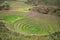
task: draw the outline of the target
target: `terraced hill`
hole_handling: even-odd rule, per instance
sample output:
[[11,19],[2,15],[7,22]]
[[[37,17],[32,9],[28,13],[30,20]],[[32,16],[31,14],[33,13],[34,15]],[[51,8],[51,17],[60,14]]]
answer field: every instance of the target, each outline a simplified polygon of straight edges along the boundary
[[[59,21],[60,19],[58,17],[55,16],[47,15],[46,14],[40,14],[36,12],[29,12],[23,15],[18,15],[19,13],[17,13],[17,15],[14,14],[14,16],[12,16],[13,14],[7,16],[7,14],[5,14],[5,16],[0,16],[2,20],[5,20],[8,23],[8,26],[4,27],[4,29],[1,29],[1,31],[0,32],[2,32],[2,34],[0,34],[1,35],[0,37],[2,37],[3,40],[5,39],[5,40],[8,40],[9,39],[9,40],[20,40],[21,39],[21,40],[47,40],[52,38],[49,38],[49,36],[48,37],[43,35],[48,35],[50,31],[50,33],[52,33],[56,31],[60,30],[60,21]],[[7,29],[10,30],[10,32],[9,31],[7,31]],[[3,37],[4,36],[6,35],[6,37]],[[6,29],[6,27],[8,28]],[[4,30],[5,28],[6,30]],[[4,33],[6,33],[5,35]],[[5,12],[8,13],[8,12]],[[24,15],[26,15],[24,16]],[[6,31],[4,32],[4,31]],[[35,35],[35,34],[37,34]],[[43,36],[41,37],[41,36]],[[10,13],[10,12],[9,13]],[[3,13],[4,14],[4,13]],[[1,14],[2,15],[2,14]],[[0,26],[1,27],[1,26]],[[3,30],[3,31],[2,31]],[[19,33],[19,34],[18,33]],[[40,36],[39,36],[40,35]],[[7,37],[7,38],[6,38]]]
[[[8,27],[13,30],[14,29],[16,31],[20,32],[20,31],[24,33],[27,33],[27,34],[48,34],[48,32],[54,33],[53,32],[58,31],[59,29],[58,29],[60,24],[59,21],[60,22],[59,20],[60,20],[58,17],[52,16],[51,15],[47,15],[47,14],[40,14],[36,12],[29,12],[29,13],[25,14],[25,16],[18,16],[18,15],[14,15],[14,16],[12,16],[10,15],[10,16],[5,16],[1,18],[9,23],[11,23],[12,25],[11,27]],[[44,27],[46,27],[44,28]],[[43,30],[44,29],[44,30]]]
[[[0,40],[46,40],[50,39],[47,37],[42,36],[44,37],[36,36],[32,35],[34,36],[29,35],[31,36],[25,36],[27,35],[20,34],[16,32],[12,31],[8,29],[5,21],[3,20],[4,21],[0,20]],[[43,38],[44,38],[45,39],[43,39]],[[47,39],[47,38],[48,38],[48,39]]]
[[[41,14],[37,12],[33,12],[34,11],[24,12],[25,10],[22,8],[24,11],[21,12],[19,8],[15,10],[18,10],[19,9],[19,11],[0,11],[0,20],[4,20],[5,22],[2,22],[2,21],[0,22],[0,38],[1,40],[53,40],[52,38],[49,37],[49,33],[53,33],[57,31],[60,31],[60,18],[52,15],[48,15],[48,14]],[[5,26],[4,23],[7,25]],[[15,5],[15,4],[12,4],[12,5]],[[18,2],[17,4],[19,4]],[[2,27],[4,27],[2,28]],[[27,7],[27,6],[26,6]],[[14,9],[14,8],[13,9]],[[2,23],[1,23],[2,22]],[[5,22],[6,22],[6,23]],[[4,25],[4,26],[3,26]]]

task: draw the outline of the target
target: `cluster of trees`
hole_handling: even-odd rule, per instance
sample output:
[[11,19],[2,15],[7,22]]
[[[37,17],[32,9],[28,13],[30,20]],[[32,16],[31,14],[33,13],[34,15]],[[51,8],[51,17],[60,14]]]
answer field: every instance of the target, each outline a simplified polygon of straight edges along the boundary
[[9,6],[8,2],[3,0],[4,1],[0,1],[0,10],[9,10],[10,8],[10,4]]
[[30,11],[34,11],[39,13],[48,14],[55,15],[60,17],[60,9],[57,7],[47,7],[49,6],[46,7],[42,6],[44,7],[37,6],[34,6],[28,10]]
[[[33,10],[41,13],[41,12],[45,14],[48,14],[49,12],[53,14],[56,14],[56,15],[60,16],[60,12],[59,11],[60,11],[60,0],[27,0],[26,3],[35,6],[36,6],[31,8],[30,10],[32,9]],[[46,9],[45,7],[40,8],[40,7],[37,7],[39,5],[40,6],[40,5],[54,5],[54,6],[57,6],[57,8],[53,8],[53,7],[51,7],[49,8],[48,6]],[[53,8],[53,9],[52,8]],[[52,11],[51,11],[52,10]]]
[[55,32],[51,34],[49,32],[49,37],[54,40],[60,40],[60,31],[56,31],[58,32]]
[[41,4],[50,5],[55,5],[60,6],[60,0],[27,0],[26,3],[29,4],[36,6]]

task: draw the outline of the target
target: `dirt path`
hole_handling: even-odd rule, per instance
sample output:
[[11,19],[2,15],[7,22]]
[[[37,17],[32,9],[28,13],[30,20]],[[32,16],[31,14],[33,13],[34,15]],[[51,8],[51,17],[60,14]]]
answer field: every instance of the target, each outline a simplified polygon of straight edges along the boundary
[[0,12],[13,12],[18,10],[0,10]]

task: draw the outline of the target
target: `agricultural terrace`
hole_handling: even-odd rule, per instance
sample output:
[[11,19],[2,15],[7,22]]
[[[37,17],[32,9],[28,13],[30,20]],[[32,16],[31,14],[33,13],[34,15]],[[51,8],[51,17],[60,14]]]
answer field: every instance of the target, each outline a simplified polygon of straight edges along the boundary
[[[12,31],[20,34],[21,36],[21,34],[26,35],[27,33],[27,36],[30,35],[35,35],[36,33],[36,37],[38,35],[48,35],[49,33],[53,33],[59,30],[60,30],[60,21],[59,17],[53,16],[54,15],[41,14],[37,12],[32,11],[28,11],[28,10],[31,6],[28,5],[21,2],[12,2],[8,4],[11,4],[11,8],[12,6],[11,10],[7,11],[3,10],[4,11],[0,11],[0,20],[2,20],[6,21],[8,25],[7,28]],[[31,38],[31,40],[37,40],[37,39],[40,40],[39,38],[35,39],[35,37],[33,36]],[[40,37],[41,39],[42,40],[48,40],[48,39],[44,37]],[[27,38],[23,39],[21,40],[30,40],[29,38],[25,39]],[[24,36],[20,37],[19,35],[20,38],[24,37],[23,38],[26,36],[22,37]],[[13,8],[13,6],[14,6],[14,7]],[[12,40],[13,40],[13,39],[12,38]],[[18,40],[19,40],[19,39],[18,38]]]

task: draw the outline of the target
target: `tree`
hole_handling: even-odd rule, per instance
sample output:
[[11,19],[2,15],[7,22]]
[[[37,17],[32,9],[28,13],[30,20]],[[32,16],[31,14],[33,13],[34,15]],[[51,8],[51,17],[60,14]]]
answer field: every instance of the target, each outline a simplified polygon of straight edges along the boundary
[[5,2],[4,2],[2,7],[4,8],[2,9],[9,10],[10,8],[10,6],[6,0]]
[[44,4],[47,5],[55,5],[56,7],[56,5],[60,6],[60,0],[27,0],[27,4],[36,5]]
[[60,6],[60,0],[57,0],[57,6]]
[[0,8],[0,10],[9,10],[10,8],[10,6],[7,1],[3,1],[5,2],[1,3]]
[[39,5],[40,1],[41,0],[27,0],[27,2],[25,3],[30,4],[35,6]]
[[52,33],[49,33],[49,37],[54,40],[60,40],[60,31],[56,32],[55,32],[51,34]]
[[4,2],[6,0],[0,0],[0,4]]

